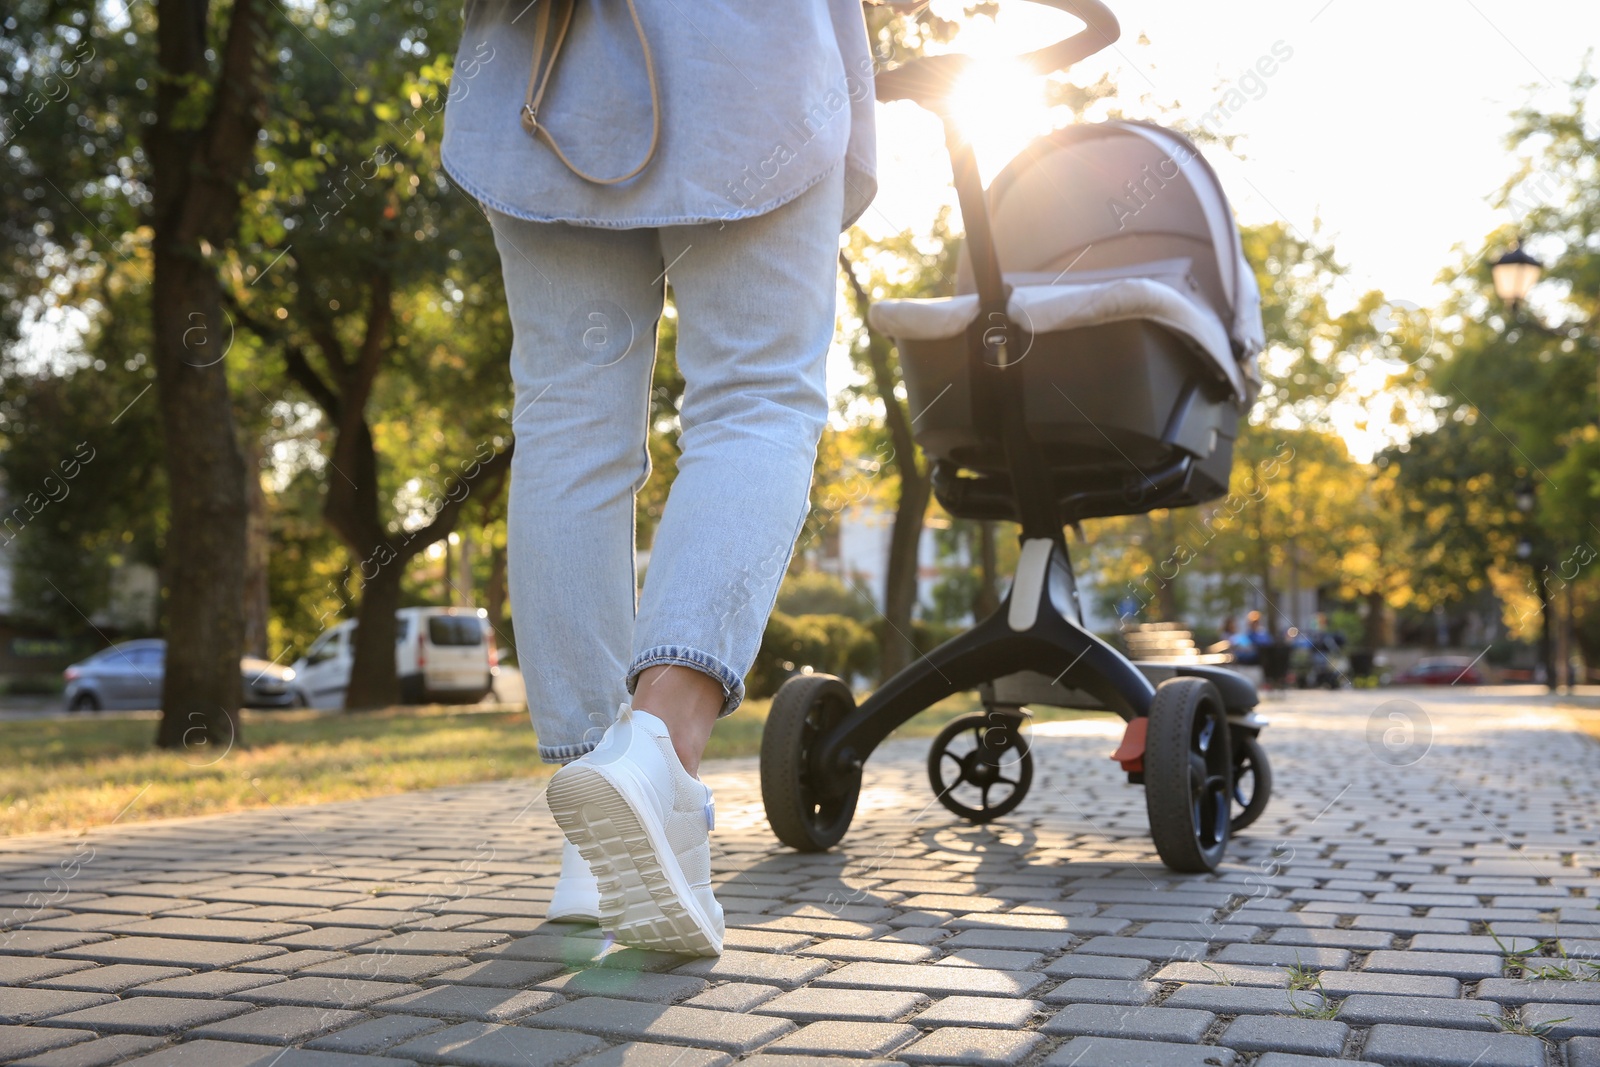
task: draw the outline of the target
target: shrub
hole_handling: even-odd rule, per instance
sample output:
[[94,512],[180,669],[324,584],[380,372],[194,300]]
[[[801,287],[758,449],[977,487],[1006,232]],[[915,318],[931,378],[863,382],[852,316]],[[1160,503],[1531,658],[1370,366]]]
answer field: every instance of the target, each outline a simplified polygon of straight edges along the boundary
[[854,619],[838,614],[813,614],[791,615],[775,611],[768,623],[754,664],[746,680],[747,694],[751,699],[771,696],[789,676],[807,667],[818,673],[832,674],[848,679],[854,674],[869,674],[875,669],[879,648],[872,631]]

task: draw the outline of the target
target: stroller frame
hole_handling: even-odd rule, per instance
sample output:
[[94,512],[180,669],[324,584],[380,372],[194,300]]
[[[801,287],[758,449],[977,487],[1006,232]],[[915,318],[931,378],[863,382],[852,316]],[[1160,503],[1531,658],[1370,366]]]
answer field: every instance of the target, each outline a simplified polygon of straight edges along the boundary
[[[1117,755],[1132,782],[1146,784],[1152,829],[1162,860],[1175,870],[1214,871],[1227,845],[1232,805],[1264,807],[1265,759],[1254,739],[1264,722],[1254,715],[1255,687],[1243,676],[1215,667],[1134,662],[1086,628],[1063,528],[1127,498],[1125,488],[1062,491],[1026,428],[1022,374],[1015,370],[1032,339],[1006,312],[1011,289],[1002,274],[975,154],[947,114],[942,115],[980,311],[966,335],[974,422],[992,440],[1003,442],[1006,475],[960,481],[998,517],[1008,511],[1020,521],[1021,554],[1013,584],[996,612],[896,673],[857,707],[845,683],[825,675],[800,675],[785,683],[773,703],[762,747],[762,787],[769,820],[782,841],[804,851],[829,848],[849,827],[865,761],[896,728],[945,697],[978,688],[987,714],[952,723],[930,753],[930,774],[941,801],[973,822],[985,822],[1017,805],[1031,778],[1031,757],[1020,729],[1027,715],[1023,701],[1103,707],[1130,723]],[[1114,42],[1119,32],[1114,16],[1095,0],[1045,0],[1084,19],[1089,28],[1029,58],[1060,67]],[[927,107],[947,90],[960,55],[912,61],[879,77],[879,100],[911,98]],[[979,745],[961,762],[963,779],[981,789],[985,806],[972,810],[946,799],[937,768],[949,739],[964,730],[976,731]],[[1141,479],[1151,494],[1139,498],[1148,511],[1183,493],[1194,461],[1188,456]],[[1242,765],[1252,770],[1256,797],[1237,796],[1235,782]],[[988,787],[1003,780],[1013,787],[1007,802],[990,807]],[[1021,782],[1005,777],[1006,760],[1021,755]]]

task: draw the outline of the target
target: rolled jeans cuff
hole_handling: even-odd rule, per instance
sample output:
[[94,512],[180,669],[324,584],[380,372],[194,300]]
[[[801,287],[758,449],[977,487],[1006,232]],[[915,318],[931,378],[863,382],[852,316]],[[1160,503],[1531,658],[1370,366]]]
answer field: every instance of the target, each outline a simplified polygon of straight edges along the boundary
[[745,689],[742,677],[717,658],[699,650],[685,646],[661,645],[646,650],[637,656],[626,674],[626,685],[630,695],[635,692],[639,675],[646,669],[657,666],[674,665],[692,668],[711,677],[722,686],[725,696],[718,718],[731,714],[744,700]]
[[542,744],[538,746],[538,755],[545,763],[558,764],[568,764],[591,751],[599,744],[598,740],[586,740],[574,744],[559,746],[547,746]]

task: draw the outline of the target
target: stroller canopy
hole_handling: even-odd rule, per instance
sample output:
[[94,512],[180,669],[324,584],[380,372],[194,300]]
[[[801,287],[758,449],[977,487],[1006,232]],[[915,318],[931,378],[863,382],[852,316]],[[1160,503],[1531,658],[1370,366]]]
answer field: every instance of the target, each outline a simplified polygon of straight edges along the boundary
[[[1214,172],[1187,137],[1151,124],[1122,121],[1069,126],[1034,142],[998,175],[988,191],[993,237],[1005,279],[1015,287],[1008,310],[1018,325],[1036,334],[1135,319],[1156,323],[1186,339],[1215,377],[1226,381],[1240,411],[1252,404],[1261,384],[1255,358],[1263,346],[1259,288],[1244,256],[1236,223]],[[954,299],[882,301],[873,307],[870,320],[878,330],[904,340],[933,340],[962,334],[979,313],[970,270],[964,257]]]

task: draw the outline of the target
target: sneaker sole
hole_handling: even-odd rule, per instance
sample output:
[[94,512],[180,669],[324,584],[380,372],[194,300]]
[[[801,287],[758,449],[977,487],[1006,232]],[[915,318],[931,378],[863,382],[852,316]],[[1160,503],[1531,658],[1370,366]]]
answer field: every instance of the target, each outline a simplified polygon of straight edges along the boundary
[[550,784],[547,795],[551,811],[567,838],[578,848],[600,885],[600,926],[620,942],[635,947],[673,953],[712,956],[721,954],[723,940],[709,929],[666,842],[658,842],[625,794],[623,787],[597,768],[574,764],[560,771]]

